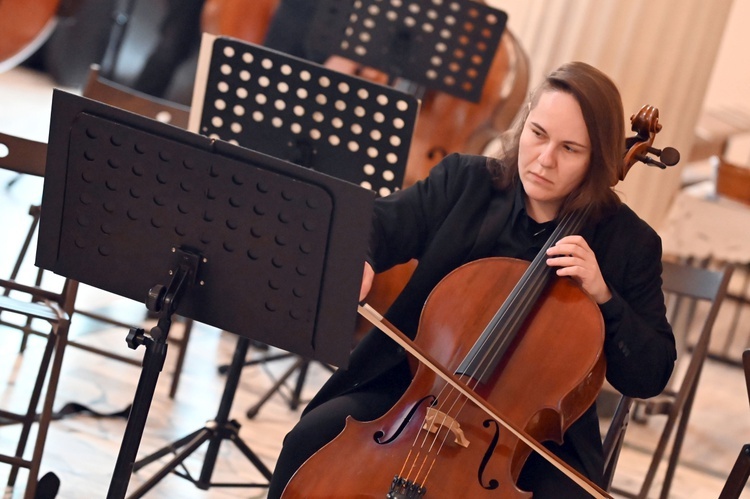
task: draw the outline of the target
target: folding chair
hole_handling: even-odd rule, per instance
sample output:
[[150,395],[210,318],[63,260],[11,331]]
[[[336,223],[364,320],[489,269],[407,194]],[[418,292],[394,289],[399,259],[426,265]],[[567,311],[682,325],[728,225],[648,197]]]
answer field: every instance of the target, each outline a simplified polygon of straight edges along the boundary
[[[187,126],[190,108],[138,92],[101,77],[98,64],[91,67],[83,92],[85,97],[100,101],[123,109],[183,128]],[[23,174],[44,176],[46,157],[46,144],[0,133],[0,144],[8,148],[8,154],[4,157],[0,157],[0,167]],[[170,337],[170,342],[179,348],[169,394],[171,398],[175,398],[193,324],[193,320],[185,319],[183,335]],[[29,210],[32,220],[25,240],[14,266],[10,278],[14,280],[20,269],[37,228],[41,210],[39,205],[32,205]],[[140,365],[140,361],[70,339],[68,345],[134,365]],[[78,308],[75,313],[97,321],[128,329],[133,326],[100,314]],[[24,335],[20,350],[24,351],[27,335]],[[36,282],[39,286],[42,271],[40,269]]]
[[[49,426],[66,343],[78,287],[78,282],[65,279],[59,290],[41,288],[39,276],[33,286],[16,281],[19,268],[16,264],[10,279],[0,279],[0,287],[3,291],[0,300],[0,334],[5,334],[10,330],[21,330],[24,334],[22,341],[22,349],[30,335],[42,336],[46,340],[25,411],[21,412],[0,409],[1,424],[20,424],[21,428],[14,454],[2,452],[0,462],[12,465],[8,483],[9,488],[15,486],[20,468],[29,470],[25,498],[31,498],[35,496],[42,457]],[[0,143],[8,150],[0,159],[0,166],[22,174],[43,175],[46,149],[42,143],[0,134]],[[33,424],[38,421],[38,427],[31,458],[25,458]],[[24,242],[24,252],[30,243],[29,235]],[[38,412],[40,400],[43,400],[42,411]],[[48,326],[38,328],[40,321]],[[35,229],[37,217],[32,225]]]
[[696,310],[699,303],[705,303],[708,308],[690,353],[684,352],[684,374],[680,375],[682,370],[679,362],[672,379],[662,394],[651,399],[634,401],[646,416],[667,416],[640,490],[637,494],[615,488],[615,492],[626,497],[646,498],[652,486],[658,469],[671,441],[668,460],[660,495],[663,499],[667,498],[678,462],[703,365],[707,356],[711,333],[720,307],[725,296],[733,268],[729,265],[720,270],[714,270],[665,261],[663,273],[663,287],[667,301],[670,321],[677,337],[687,338],[697,317]]
[[183,128],[187,127],[190,112],[189,107],[142,93],[107,79],[100,75],[100,66],[92,64],[82,94],[83,96],[148,117]]

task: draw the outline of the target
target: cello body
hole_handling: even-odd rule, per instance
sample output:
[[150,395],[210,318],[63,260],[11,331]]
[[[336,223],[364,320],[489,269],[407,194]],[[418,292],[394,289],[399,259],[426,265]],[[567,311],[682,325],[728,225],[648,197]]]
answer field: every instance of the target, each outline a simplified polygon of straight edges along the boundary
[[36,50],[49,36],[56,23],[56,17],[59,6],[61,0],[37,0],[30,2],[23,0],[1,0],[0,5],[0,50],[0,73],[22,62]]
[[[423,366],[419,366],[410,386],[396,405],[379,420],[363,423],[349,419],[343,432],[309,459],[295,474],[285,489],[284,498],[346,498],[385,497],[396,477],[424,484],[424,495],[395,495],[391,497],[476,497],[529,498],[531,494],[518,489],[515,483],[530,452],[528,447],[498,425],[482,411],[445,388],[445,382]],[[539,442],[550,441],[561,442],[563,433],[594,401],[604,381],[605,364],[602,348],[604,336],[603,320],[595,302],[570,280],[553,278],[527,318],[508,352],[484,382],[465,381],[507,420],[512,421]],[[456,370],[495,313],[501,306],[528,266],[527,262],[504,258],[488,258],[469,263],[455,270],[440,282],[426,302],[415,342],[449,370]],[[431,404],[451,419],[436,416],[437,428],[423,425]],[[444,421],[457,422],[450,431]]]

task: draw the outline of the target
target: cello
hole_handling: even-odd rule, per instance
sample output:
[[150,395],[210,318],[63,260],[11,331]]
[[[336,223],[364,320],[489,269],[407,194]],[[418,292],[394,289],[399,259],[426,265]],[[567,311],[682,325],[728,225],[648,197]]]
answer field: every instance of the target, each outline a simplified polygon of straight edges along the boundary
[[[545,263],[545,250],[566,234],[577,233],[586,214],[579,211],[563,218],[545,247],[531,263],[505,258],[486,258],[463,265],[444,278],[434,289],[424,306],[417,339],[412,343],[394,334],[406,349],[429,361],[420,365],[404,395],[382,418],[365,424],[349,419],[343,432],[309,459],[291,479],[282,497],[454,497],[531,497],[515,485],[520,472],[532,449],[555,464],[555,459],[536,443],[547,441],[561,442],[564,433],[594,402],[604,380],[603,323],[597,304],[569,279],[556,278]],[[640,119],[645,115],[658,120],[658,111],[648,106],[630,120],[637,126],[644,124],[625,159],[644,161],[663,167],[667,166],[649,158],[645,153],[657,154],[652,142],[661,125]],[[597,497],[609,496],[561,463],[558,468]],[[374,322],[382,331],[390,328],[376,316]],[[483,297],[479,300],[455,300],[455,296]],[[565,331],[567,335],[549,335],[549,330]],[[619,176],[623,177],[631,165],[624,165]],[[528,381],[533,381],[535,390],[528,390]]]

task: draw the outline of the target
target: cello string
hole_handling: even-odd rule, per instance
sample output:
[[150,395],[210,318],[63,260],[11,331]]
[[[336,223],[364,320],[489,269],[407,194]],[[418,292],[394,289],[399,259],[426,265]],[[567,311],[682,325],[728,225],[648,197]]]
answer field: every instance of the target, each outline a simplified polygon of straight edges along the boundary
[[[498,331],[503,338],[516,329],[523,317],[523,309],[536,294],[540,287],[546,283],[546,273],[539,271],[541,258],[537,256],[514,290],[522,286],[531,286],[531,292],[519,293],[511,293],[507,307],[497,312],[480,337],[481,347],[478,351],[482,354],[481,364],[486,372],[489,367],[486,360],[492,357],[498,343]],[[450,412],[454,422],[457,421],[467,401],[466,397],[461,397],[453,387],[444,385],[437,397],[439,409],[444,423]],[[447,428],[433,420],[432,424],[438,427],[429,445],[425,450],[430,432],[430,423],[425,413],[421,427],[426,432],[419,448],[425,451],[423,463],[413,480],[417,480],[426,460],[432,453],[435,444],[438,440],[441,428],[446,428],[442,440],[433,459],[433,464],[439,456],[452,429],[453,423]],[[555,229],[540,254],[558,240],[571,216],[567,216]],[[459,373],[459,380],[468,379],[467,385],[474,388],[480,383],[478,379],[465,373]],[[408,479],[416,466],[422,452],[417,452],[411,465]],[[410,450],[402,467],[402,472],[409,465],[408,461],[413,454]],[[456,403],[463,398],[463,402],[455,413]],[[417,446],[419,431],[412,445],[413,448]],[[505,328],[497,328],[500,323],[506,324]],[[449,404],[449,399],[455,399]]]
[[[584,209],[570,214],[564,218],[555,230],[514,289],[521,289],[523,292],[512,292],[509,301],[509,305],[497,313],[490,322],[485,331],[493,334],[482,334],[479,341],[484,345],[478,350],[484,358],[480,365],[484,367],[483,376],[492,364],[485,361],[488,357],[492,358],[502,354],[503,349],[497,348],[497,344],[513,340],[509,336],[517,333],[520,326],[525,320],[532,305],[548,282],[553,270],[546,265],[546,250],[558,241],[564,235],[570,234],[578,230],[587,215],[588,209]],[[447,428],[440,446],[437,451],[423,483],[425,484],[453,426],[451,422],[451,428]],[[467,385],[474,389],[478,386],[480,377],[459,373],[459,380],[469,378]],[[463,398],[463,403],[455,414],[454,421],[458,421],[458,417],[468,401],[459,394],[457,398]],[[450,413],[455,406],[455,400],[450,410],[444,413]],[[450,387],[450,392],[456,392],[455,388]],[[497,326],[502,323],[502,327]]]
[[[552,271],[546,264],[546,250],[558,241],[562,237],[578,230],[588,213],[588,208],[570,214],[564,218],[547,241],[519,282],[514,291],[520,287],[524,291],[511,293],[508,306],[498,312],[487,327],[480,338],[481,348],[475,351],[481,352],[482,358],[479,365],[483,366],[480,376],[469,376],[464,373],[459,373],[459,379],[469,378],[467,385],[474,389],[480,384],[479,380],[494,364],[495,359],[503,353],[504,349],[497,346],[512,341],[512,336],[516,333],[526,318],[530,307],[539,295],[548,281]],[[457,420],[463,405],[454,418]]]
[[481,348],[471,350],[481,352],[480,365],[482,369],[479,378],[486,376],[491,368],[496,365],[499,357],[503,355],[508,346],[514,339],[523,323],[526,319],[531,308],[553,274],[554,270],[546,265],[546,250],[553,246],[560,239],[579,230],[589,211],[588,207],[565,216],[549,238],[511,293],[506,303],[494,316],[480,337]]
[[[493,317],[484,331],[480,336],[478,349],[472,349],[474,360],[481,354],[480,365],[483,377],[493,365],[498,356],[502,355],[526,318],[531,306],[536,300],[549,280],[552,270],[546,264],[546,250],[564,236],[578,230],[588,213],[588,208],[571,213],[564,217],[512,291],[507,301]],[[419,430],[426,431],[421,443],[418,447],[419,431],[416,432],[415,438],[402,466],[401,475],[408,468],[410,473],[405,479],[410,480],[413,474],[413,483],[418,484],[423,470],[432,455],[432,459],[421,483],[426,483],[432,470],[444,447],[450,434],[456,434],[459,417],[468,401],[455,388],[444,385],[437,397],[439,410],[438,414],[433,416],[432,424],[436,428],[432,439],[427,440],[432,432],[426,412]],[[481,376],[471,376],[463,372],[458,374],[460,380],[468,378],[466,385],[474,389],[479,385]],[[422,450],[416,452],[410,466],[409,464],[413,451],[418,448]],[[452,419],[448,427],[445,423],[450,413]],[[442,440],[439,436],[443,429]],[[436,451],[434,446],[439,443]],[[441,418],[440,423],[435,418]]]
[[[454,409],[456,404],[463,399],[462,407],[466,405],[467,400],[459,395],[455,396],[457,392],[454,388],[444,384],[439,394],[436,398],[439,402],[438,407],[440,408],[438,417],[442,417],[442,421],[439,425],[433,421],[437,428],[428,447],[427,444],[431,433],[427,413],[426,413],[419,428],[425,432],[421,445],[417,445],[420,434],[417,430],[412,448],[407,455],[404,462],[399,476],[403,476],[403,472],[408,466],[413,451],[418,448],[424,452],[426,445],[427,447],[425,456],[415,478],[415,483],[428,458],[440,436],[440,428],[445,429],[442,441],[434,455],[432,463],[424,480],[426,480],[443,447],[448,436],[452,431],[457,423],[461,408],[454,414],[449,428],[444,424],[450,412]],[[420,457],[422,451],[417,451],[409,468],[411,473]],[[450,398],[454,399],[449,409],[445,410],[444,408]]]
[[[469,400],[459,394],[453,387],[448,387],[449,389],[446,398],[452,398],[454,399],[449,410],[439,412],[442,414],[442,423],[438,425],[431,443],[424,458],[423,467],[427,460],[432,453],[433,456],[432,461],[422,483],[426,483],[430,473],[438,459],[450,434],[457,435],[457,431],[460,431],[460,426],[457,419]],[[433,454],[434,445],[439,439],[441,429],[445,430],[439,446]],[[448,415],[460,401],[460,406],[453,416]],[[451,421],[449,427],[443,423],[450,417]],[[445,384],[441,392],[445,391],[446,386]],[[426,429],[427,433],[429,433],[429,429]],[[425,442],[427,436],[425,434]]]

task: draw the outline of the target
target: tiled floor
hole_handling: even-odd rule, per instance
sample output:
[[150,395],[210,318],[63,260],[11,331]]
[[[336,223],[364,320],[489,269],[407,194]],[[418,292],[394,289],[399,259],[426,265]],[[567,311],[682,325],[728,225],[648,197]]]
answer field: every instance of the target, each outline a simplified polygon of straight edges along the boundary
[[[743,443],[750,442],[750,413],[743,374],[738,368],[714,361],[706,362],[679,467],[670,498],[684,499],[717,497]],[[174,400],[167,396],[174,366],[175,350],[170,350],[165,368],[161,373],[140,447],[139,459],[202,427],[216,417],[226,379],[216,368],[231,361],[237,337],[204,325],[196,325],[190,342],[179,389]],[[117,418],[97,418],[84,414],[65,417],[52,424],[41,472],[54,472],[61,480],[59,499],[106,497],[125,430],[125,420]],[[55,409],[60,409],[66,402],[77,402],[103,413],[120,411],[132,402],[141,372],[140,368],[72,348],[67,350]],[[240,425],[239,435],[271,470],[285,432],[293,425],[300,411],[291,411],[283,397],[275,394],[252,420],[244,414],[272,385],[272,377],[281,374],[292,361],[288,359],[243,369],[230,414]],[[0,131],[45,141],[49,115],[51,83],[42,76],[21,68],[0,75]],[[28,205],[39,202],[42,180],[0,171],[0,226],[2,230],[0,249],[0,275],[7,275],[29,220]],[[20,334],[2,329],[0,333],[0,402],[3,407],[19,407],[27,393],[29,375],[35,368],[35,358],[42,340],[34,339],[24,356],[17,355]],[[617,487],[635,491],[642,478],[661,423],[655,417],[645,425],[631,424],[614,483]],[[190,472],[197,477],[204,465],[215,464],[212,482],[263,482],[260,473],[232,443],[224,440],[215,463],[205,458],[205,444],[185,460]],[[212,487],[204,491],[182,478],[170,474],[159,481],[146,497],[161,498],[202,498],[265,497],[264,488]],[[139,359],[143,352],[127,349],[124,329],[93,325],[78,315],[72,335],[82,341]],[[145,306],[84,286],[78,300],[80,308],[113,310],[131,324],[144,321]],[[305,385],[303,398],[309,398],[325,379],[329,372],[314,363]],[[158,471],[166,459],[150,465],[130,477],[131,491]],[[0,426],[0,448],[6,451],[16,428]],[[17,490],[5,492],[5,499],[21,498],[25,477],[22,473]],[[0,482],[5,483],[8,467],[0,464]],[[265,353],[252,348],[250,356],[257,358]],[[179,336],[181,326],[177,324],[169,334]]]

